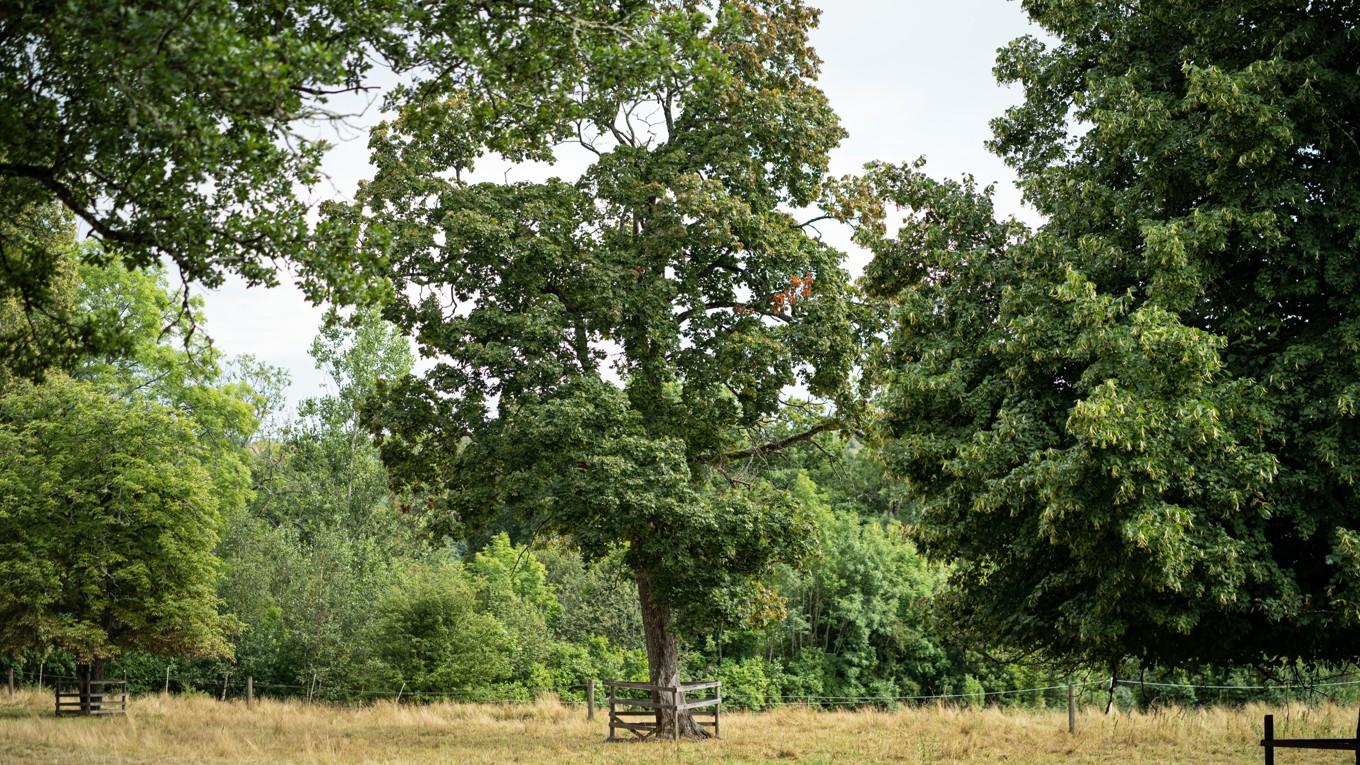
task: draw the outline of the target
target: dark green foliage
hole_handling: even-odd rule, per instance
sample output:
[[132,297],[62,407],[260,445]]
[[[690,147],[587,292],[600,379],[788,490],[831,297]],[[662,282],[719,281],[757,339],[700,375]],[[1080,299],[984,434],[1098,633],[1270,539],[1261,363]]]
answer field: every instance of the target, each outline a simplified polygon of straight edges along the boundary
[[[699,675],[716,674],[733,687],[732,703],[759,707],[783,698],[843,701],[878,699],[891,703],[900,696],[952,693],[969,674],[984,676],[989,690],[1047,684],[1043,673],[1015,673],[968,650],[965,639],[937,614],[937,603],[948,568],[928,562],[916,550],[902,524],[885,516],[885,498],[891,485],[867,450],[856,442],[825,433],[814,440],[768,458],[764,469],[773,482],[785,487],[814,520],[815,554],[800,567],[783,566],[771,585],[788,607],[784,619],[757,630],[729,630],[709,636],[702,659],[691,659]],[[792,415],[781,427],[796,429],[802,419],[818,414],[814,408]]]
[[519,512],[550,521],[554,528],[567,530],[588,550],[605,551],[622,539],[629,543],[625,557],[631,569],[652,570],[669,603],[711,620],[739,621],[767,605],[742,586],[742,577],[763,573],[772,558],[807,547],[806,525],[790,502],[768,487],[695,486],[679,442],[650,439],[623,392],[606,382],[584,380],[543,404],[522,403],[515,416],[464,449],[458,472],[447,478],[446,490],[467,521],[477,523],[473,509],[499,510],[512,502]]
[[642,632],[636,586],[631,573],[623,561],[622,551],[611,552],[607,557],[585,562],[566,542],[554,542],[536,550],[535,555],[544,565],[547,577],[561,606],[560,613],[552,624],[553,635],[564,642],[583,644],[596,637],[604,638],[608,643],[628,649],[641,648]]
[[[1290,657],[1322,660],[1352,657],[1360,622],[1355,585],[1360,431],[1356,420],[1360,183],[1360,48],[1352,3],[1093,3],[1027,2],[1030,14],[1057,39],[1050,47],[1026,37],[1002,51],[997,76],[1025,87],[1025,101],[995,122],[994,148],[1018,170],[1026,197],[1046,219],[1035,231],[994,220],[989,197],[970,185],[932,181],[911,168],[876,167],[845,195],[865,213],[859,236],[877,255],[868,273],[872,291],[893,302],[893,332],[883,371],[889,464],[921,511],[920,537],[932,554],[951,563],[956,615],[975,635],[1055,656],[1113,663],[1128,655],[1153,663],[1235,662]],[[909,212],[904,227],[890,239],[877,221],[884,201]]]
[[374,616],[374,607],[400,577],[403,560],[392,556],[397,545],[387,539],[352,535],[332,525],[303,532],[293,526],[276,526],[254,514],[252,509],[230,521],[219,550],[227,572],[219,591],[226,609],[244,623],[244,629],[234,638],[235,662],[206,669],[209,677],[227,672],[253,675],[262,688],[269,686],[305,688],[315,680],[322,686],[324,697],[335,698],[334,689],[354,687],[352,667],[363,654],[361,637]]
[[[352,89],[371,66],[361,49],[394,18],[394,3],[367,10],[360,4],[306,3],[254,8],[227,2],[152,4],[95,1],[70,4],[24,1],[6,11],[0,86],[4,105],[0,171],[6,215],[33,200],[56,200],[84,220],[94,234],[141,269],[166,256],[191,280],[219,284],[224,273],[240,273],[254,283],[273,280],[270,258],[286,255],[305,235],[304,205],[292,195],[294,181],[314,182],[322,144],[299,138],[295,121],[307,115],[322,116],[326,102],[316,91]],[[17,286],[38,295],[41,279]]]
[[[332,292],[370,295],[345,262],[312,255],[307,202],[294,187],[318,184],[320,160],[328,147],[315,123],[337,123],[365,108],[382,68],[406,75],[407,85],[388,94],[393,106],[459,85],[488,95],[485,102],[457,113],[471,125],[495,125],[501,138],[485,147],[515,153],[525,136],[539,136],[545,119],[580,82],[595,43],[613,38],[616,22],[640,4],[629,0],[562,0],[530,4],[511,0],[433,5],[407,0],[242,3],[223,0],[155,2],[22,0],[5,4],[0,40],[0,219],[9,224],[58,204],[87,224],[91,235],[135,270],[171,262],[184,283],[214,287],[235,274],[253,285],[276,283],[278,266],[291,262],[310,298]],[[20,239],[0,229],[0,301],[14,296],[34,320],[56,310],[60,265],[53,252],[35,253]],[[79,325],[69,340],[78,343],[95,340]],[[30,376],[46,363],[28,358],[23,372]]]
[[[96,322],[76,319],[77,251],[73,221],[56,203],[34,203],[16,208],[0,220],[0,391],[15,377],[38,378],[47,368],[68,368],[80,355],[83,347],[95,345]],[[36,285],[28,290],[20,287],[26,284]]]
[[378,686],[395,687],[402,682],[414,692],[454,692],[465,694],[474,689],[487,689],[510,676],[517,646],[511,632],[493,616],[477,609],[477,595],[462,572],[456,567],[438,567],[418,572],[379,602],[369,629],[374,663],[392,676]]

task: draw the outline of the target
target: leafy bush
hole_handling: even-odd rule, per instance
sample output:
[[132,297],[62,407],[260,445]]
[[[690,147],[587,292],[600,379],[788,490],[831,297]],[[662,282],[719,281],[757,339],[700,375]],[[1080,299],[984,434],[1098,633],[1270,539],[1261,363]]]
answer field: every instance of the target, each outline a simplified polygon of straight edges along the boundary
[[478,610],[476,591],[461,567],[453,563],[417,568],[407,580],[392,589],[379,604],[366,640],[374,668],[389,670],[392,679],[405,683],[406,687],[417,692],[474,691],[503,681],[511,675],[515,644],[511,633],[492,616]]
[[725,706],[758,711],[781,703],[780,679],[782,671],[778,662],[771,663],[759,658],[749,658],[734,662],[726,662],[717,668],[717,678],[722,684],[723,702]]

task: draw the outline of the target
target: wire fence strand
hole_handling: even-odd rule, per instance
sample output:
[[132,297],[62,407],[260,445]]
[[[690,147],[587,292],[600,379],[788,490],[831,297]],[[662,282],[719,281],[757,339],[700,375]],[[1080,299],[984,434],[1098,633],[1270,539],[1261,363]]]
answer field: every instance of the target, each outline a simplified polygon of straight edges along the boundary
[[[494,696],[467,690],[414,690],[407,687],[384,689],[326,686],[321,678],[309,684],[258,682],[251,679],[255,692],[283,691],[285,696],[313,698],[330,703],[338,696],[351,698],[389,698],[415,701],[445,700],[466,703],[499,704],[531,703],[546,694],[555,694],[562,705],[577,706],[586,704],[586,700],[561,697],[588,689],[585,684],[526,690],[523,694]],[[1070,688],[1085,696],[1094,688],[1114,690],[1110,678],[1090,680],[1077,680],[1032,687],[987,691],[892,695],[847,695],[781,694],[775,697],[775,703],[828,707],[885,705],[903,702],[922,702],[996,698],[1060,691]],[[1246,685],[1181,683],[1114,677],[1113,686],[1141,687],[1195,691],[1276,693],[1302,690],[1312,691],[1360,686],[1360,673],[1353,672],[1305,682]],[[225,675],[217,682],[201,676],[170,675],[156,676],[154,685],[173,684],[180,689],[207,693],[224,698],[239,698],[244,694],[245,676],[240,674]],[[17,673],[21,681],[27,676],[36,682],[79,681],[77,677],[32,671]],[[608,705],[601,699],[597,699],[597,706]],[[734,697],[726,703],[741,703]]]

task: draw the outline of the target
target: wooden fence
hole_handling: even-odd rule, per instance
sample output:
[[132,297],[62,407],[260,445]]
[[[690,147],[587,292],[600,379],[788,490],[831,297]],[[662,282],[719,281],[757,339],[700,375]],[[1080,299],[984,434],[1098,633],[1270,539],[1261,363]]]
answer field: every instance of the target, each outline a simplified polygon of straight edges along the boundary
[[1360,716],[1358,716],[1356,738],[1304,739],[1275,739],[1274,734],[1274,715],[1264,715],[1264,737],[1260,743],[1264,750],[1265,765],[1275,765],[1275,748],[1294,748],[1305,749],[1351,751],[1355,752],[1355,764],[1360,765]]
[[55,712],[57,716],[94,715],[120,715],[126,713],[128,696],[126,680],[90,680],[88,684],[88,695],[82,694],[81,681],[59,681],[54,685],[55,701]]
[[[619,730],[627,731],[639,739],[658,738],[669,732],[674,739],[679,739],[679,722],[677,713],[669,715],[674,727],[669,731],[662,731],[662,713],[688,711],[698,725],[711,727],[714,738],[720,738],[721,683],[717,681],[686,683],[670,687],[634,682],[605,681],[609,696],[609,741],[621,740],[615,733]],[[687,699],[687,694],[713,688],[714,697]]]

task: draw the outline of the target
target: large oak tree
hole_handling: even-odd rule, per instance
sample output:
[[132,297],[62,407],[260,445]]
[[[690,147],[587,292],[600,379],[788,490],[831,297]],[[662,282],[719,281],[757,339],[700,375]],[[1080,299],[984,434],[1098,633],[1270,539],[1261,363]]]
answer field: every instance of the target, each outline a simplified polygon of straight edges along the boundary
[[[394,474],[428,493],[434,509],[472,529],[489,525],[565,533],[596,555],[623,543],[638,585],[652,681],[669,687],[678,680],[677,628],[776,616],[779,603],[757,583],[776,560],[798,557],[808,546],[810,526],[794,501],[741,469],[751,459],[838,426],[853,415],[851,376],[857,351],[851,291],[841,258],[787,211],[813,202],[841,128],[815,81],[818,62],[806,39],[818,15],[798,1],[662,2],[630,16],[616,42],[593,47],[586,77],[543,129],[537,147],[522,141],[532,134],[475,123],[466,116],[521,99],[517,89],[474,89],[413,101],[372,137],[377,172],[353,206],[332,206],[324,229],[341,252],[353,247],[397,288],[385,316],[411,332],[434,364],[425,375],[393,385],[369,414]],[[496,139],[516,157],[547,158],[552,141],[589,153],[592,162],[577,181],[471,183],[461,178]],[[829,415],[803,431],[764,441],[763,428],[795,384],[832,404]],[[687,735],[703,735],[686,712],[680,722]]]

